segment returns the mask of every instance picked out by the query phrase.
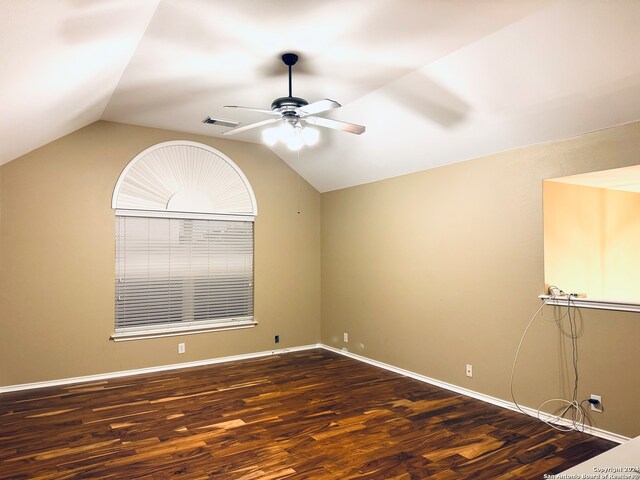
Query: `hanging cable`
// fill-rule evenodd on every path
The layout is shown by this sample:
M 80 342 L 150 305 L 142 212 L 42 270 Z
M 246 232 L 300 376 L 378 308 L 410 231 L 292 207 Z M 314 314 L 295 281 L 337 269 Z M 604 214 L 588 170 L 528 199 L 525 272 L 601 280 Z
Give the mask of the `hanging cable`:
M 567 311 L 559 318 L 555 320 L 562 333 L 566 335 L 561 324 L 562 320 L 567 316 L 569 324 L 572 349 L 572 364 L 574 372 L 574 384 L 571 400 L 553 398 L 543 402 L 537 410 L 537 418 L 556 430 L 563 431 L 584 431 L 587 414 L 582 404 L 589 400 L 578 401 L 578 382 L 579 378 L 578 361 L 577 329 L 575 325 L 575 319 L 571 314 L 571 295 L 566 295 L 567 301 Z M 518 358 L 525 338 L 531 326 L 549 300 L 555 299 L 559 296 L 564 296 L 564 292 L 556 287 L 550 287 L 550 296 L 544 300 L 542 304 L 530 319 L 520 339 L 513 362 L 510 380 L 510 391 L 512 400 L 517 410 L 526 415 L 531 415 L 522 409 L 515 398 L 514 389 L 514 376 Z M 565 404 L 564 408 L 557 414 L 551 418 L 543 420 L 541 415 L 543 407 L 554 402 Z M 563 425 L 562 421 L 569 421 L 571 425 Z M 565 417 L 570 412 L 570 420 Z
M 538 309 L 531 318 L 528 323 L 520 339 L 516 352 L 512 368 L 510 379 L 510 392 L 512 400 L 517 409 L 523 414 L 528 415 L 525 411 L 522 410 L 519 405 L 515 398 L 513 387 L 513 383 L 516 366 L 520 351 L 525 338 L 528 332 L 534 321 L 547 303 L 551 298 L 555 298 L 555 296 L 551 296 L 543 301 L 542 305 Z

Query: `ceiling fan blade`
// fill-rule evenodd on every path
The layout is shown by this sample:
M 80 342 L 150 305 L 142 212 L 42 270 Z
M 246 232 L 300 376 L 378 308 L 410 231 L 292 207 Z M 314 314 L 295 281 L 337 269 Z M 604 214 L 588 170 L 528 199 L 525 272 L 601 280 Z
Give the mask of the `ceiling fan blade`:
M 320 117 L 311 116 L 306 118 L 305 116 L 304 121 L 317 126 L 329 128 L 339 130 L 350 133 L 358 134 L 362 134 L 365 130 L 365 126 L 344 122 L 334 120 Z
M 304 117 L 308 115 L 312 115 L 324 112 L 333 109 L 341 107 L 339 103 L 333 100 L 328 99 L 325 99 L 300 107 L 295 110 L 295 113 L 301 117 Z
M 223 132 L 223 135 L 231 135 L 269 124 L 280 121 L 279 117 L 278 119 L 269 119 L 239 127 Z
M 276 111 L 258 108 L 241 106 L 231 105 L 226 105 L 222 107 L 225 108 L 232 108 L 245 110 L 254 111 L 266 114 L 280 116 L 281 114 L 282 113 Z

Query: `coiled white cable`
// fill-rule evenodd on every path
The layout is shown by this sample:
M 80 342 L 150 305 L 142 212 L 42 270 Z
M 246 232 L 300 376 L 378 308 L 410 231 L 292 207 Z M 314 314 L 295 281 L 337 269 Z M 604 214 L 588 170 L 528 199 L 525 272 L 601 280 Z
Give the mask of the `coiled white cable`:
M 556 430 L 566 432 L 574 430 L 584 432 L 586 413 L 580 402 L 575 398 L 572 400 L 554 398 L 543 402 L 537 410 L 537 418 Z M 512 400 L 518 411 L 529 416 L 533 416 L 523 410 L 520 406 L 515 398 L 514 389 L 514 379 L 517 362 L 524 340 L 531 326 L 549 300 L 556 298 L 562 291 L 554 287 L 549 289 L 553 294 L 544 300 L 542 304 L 530 319 L 520 339 L 513 362 L 510 379 L 510 391 Z M 559 413 L 551 418 L 543 419 L 541 415 L 543 407 L 551 402 L 558 402 L 566 404 L 566 407 Z M 572 325 L 571 333 L 572 343 L 574 350 L 574 368 L 578 369 L 575 362 L 576 356 L 575 334 Z M 560 422 L 566 421 L 565 416 L 571 409 L 571 425 L 566 425 Z M 570 297 L 568 297 L 567 306 L 568 312 L 557 320 L 559 323 L 568 313 L 571 322 L 569 310 L 571 308 Z M 575 382 L 574 397 L 577 393 L 577 369 Z M 554 288 L 558 293 L 553 293 Z

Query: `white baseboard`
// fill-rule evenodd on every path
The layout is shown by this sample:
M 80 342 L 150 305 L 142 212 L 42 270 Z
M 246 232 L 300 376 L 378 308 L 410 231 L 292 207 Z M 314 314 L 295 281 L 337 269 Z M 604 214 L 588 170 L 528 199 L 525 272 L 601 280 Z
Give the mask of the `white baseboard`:
M 375 360 L 333 347 L 327 345 L 321 344 L 321 348 L 328 350 L 371 365 L 381 368 L 439 387 L 458 393 L 504 408 L 521 413 L 514 403 L 438 380 L 400 368 Z M 587 425 L 585 425 L 584 433 L 592 435 L 618 443 L 625 443 L 631 438 Z M 538 419 L 538 411 L 528 407 L 520 406 L 520 409 L 528 415 Z M 549 421 L 554 419 L 554 416 L 542 413 L 540 419 Z M 564 422 L 556 422 L 566 426 L 571 426 L 571 422 L 566 421 Z
M 111 379 L 120 377 L 145 374 L 194 367 L 203 366 L 262 357 L 297 351 L 301 351 L 316 348 L 320 348 L 320 344 L 309 345 L 244 354 L 174 364 L 151 367 L 84 376 L 22 384 L 0 387 L 0 394 L 11 392 L 72 384 L 83 382 L 92 382 Z
M 504 408 L 521 413 L 514 403 L 441 381 L 356 354 L 323 344 L 318 343 L 309 345 L 215 358 L 189 362 L 91 375 L 69 378 L 0 387 L 0 394 L 17 391 L 73 384 L 83 382 L 93 382 L 121 377 L 173 370 L 263 357 L 297 351 L 302 351 L 317 348 L 322 348 L 374 366 L 442 388 L 458 393 Z M 631 438 L 586 425 L 585 433 L 619 443 L 625 443 Z M 537 419 L 537 410 L 521 406 L 522 411 Z M 543 419 L 551 420 L 554 416 L 543 414 Z M 566 425 L 571 425 L 567 420 Z

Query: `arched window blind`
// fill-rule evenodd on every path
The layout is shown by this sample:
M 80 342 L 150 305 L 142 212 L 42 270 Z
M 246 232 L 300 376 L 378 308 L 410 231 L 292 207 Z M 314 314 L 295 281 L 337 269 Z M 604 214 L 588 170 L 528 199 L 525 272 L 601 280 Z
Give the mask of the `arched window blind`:
M 257 212 L 254 195 L 246 178 L 235 164 L 224 155 L 208 146 L 192 142 L 165 142 L 149 148 L 133 159 L 123 171 L 115 188 L 112 205 L 116 213 L 115 329 L 113 340 L 126 340 L 254 326 L 253 305 L 253 272 L 254 218 Z

